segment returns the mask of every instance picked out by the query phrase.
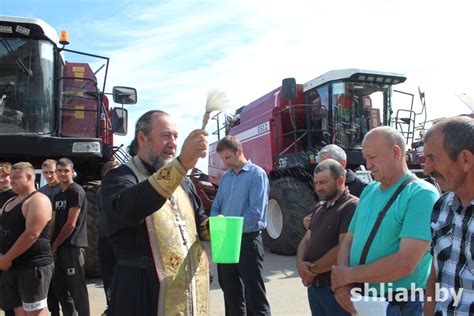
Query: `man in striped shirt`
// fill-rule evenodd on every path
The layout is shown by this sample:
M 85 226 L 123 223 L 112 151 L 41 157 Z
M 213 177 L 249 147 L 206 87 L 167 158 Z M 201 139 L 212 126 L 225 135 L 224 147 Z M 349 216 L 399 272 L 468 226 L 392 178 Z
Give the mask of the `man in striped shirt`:
M 432 253 L 434 257 L 431 274 L 427 287 L 425 309 L 425 315 L 474 315 L 474 219 L 473 215 L 474 203 L 474 119 L 467 117 L 453 117 L 439 122 L 428 131 L 424 138 L 424 150 L 426 161 L 424 173 L 435 178 L 444 193 L 434 206 L 431 223 L 432 235 Z

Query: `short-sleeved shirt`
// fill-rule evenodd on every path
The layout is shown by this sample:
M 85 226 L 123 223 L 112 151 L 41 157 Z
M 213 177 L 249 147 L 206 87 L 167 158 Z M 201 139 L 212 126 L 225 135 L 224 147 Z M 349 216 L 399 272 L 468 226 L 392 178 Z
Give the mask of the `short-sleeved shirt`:
M 311 226 L 310 224 L 311 236 L 305 257 L 305 261 L 309 261 L 312 262 L 320 258 L 333 248 L 339 244 L 339 235 L 346 233 L 350 222 L 358 202 L 358 198 L 350 194 L 347 188 L 338 199 L 329 205 L 327 202 L 319 202 L 317 205 L 312 217 Z
M 387 212 L 380 226 L 367 255 L 366 264 L 398 252 L 402 238 L 418 239 L 431 241 L 430 220 L 433 206 L 439 196 L 438 192 L 434 186 L 423 180 L 417 179 L 407 185 L 395 200 Z M 414 174 L 408 173 L 388 189 L 381 189 L 380 182 L 373 182 L 367 185 L 363 192 L 348 230 L 354 235 L 350 251 L 350 267 L 359 265 L 361 254 L 370 233 L 376 221 L 378 215 L 396 190 L 404 180 Z M 400 279 L 384 285 L 385 292 L 389 290 L 392 283 L 391 291 L 400 288 L 411 289 L 411 283 L 415 283 L 417 288 L 425 288 L 431 267 L 431 256 L 427 250 L 413 273 Z M 368 287 L 379 289 L 380 284 L 372 284 Z
M 38 189 L 38 191 L 46 195 L 47 195 L 51 202 L 53 202 L 54 198 L 55 195 L 61 191 L 61 186 L 58 182 L 58 184 L 51 186 L 50 186 L 47 184 Z M 54 212 L 54 207 L 53 210 Z
M 56 239 L 67 220 L 70 208 L 77 207 L 81 209 L 74 229 L 70 236 L 61 244 L 61 247 L 88 247 L 87 234 L 87 198 L 84 189 L 76 183 L 72 183 L 65 191 L 61 191 L 55 195 L 54 199 L 55 223 L 52 238 L 52 242 Z
M 465 208 L 457 196 L 451 192 L 447 192 L 438 200 L 433 209 L 431 222 L 432 234 L 432 253 L 434 256 L 434 264 L 436 271 L 436 279 L 441 289 L 448 289 L 446 299 L 437 302 L 437 309 L 449 314 L 458 315 L 472 315 L 474 312 L 474 219 L 473 215 L 474 207 L 474 199 Z M 455 301 L 451 291 L 454 290 L 457 294 L 462 289 L 461 297 L 458 305 L 454 306 Z
M 7 201 L 11 198 L 17 195 L 16 194 L 12 189 L 11 189 L 10 189 L 0 192 L 0 209 L 2 208 L 6 201 Z

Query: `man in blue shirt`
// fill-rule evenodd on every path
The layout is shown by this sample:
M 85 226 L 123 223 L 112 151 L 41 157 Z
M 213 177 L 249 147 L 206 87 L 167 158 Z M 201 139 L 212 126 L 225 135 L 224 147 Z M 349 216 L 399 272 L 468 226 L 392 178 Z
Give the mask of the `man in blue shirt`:
M 263 244 L 260 232 L 266 228 L 269 187 L 268 177 L 263 169 L 247 160 L 244 155 L 240 141 L 233 136 L 227 136 L 218 142 L 216 150 L 228 170 L 224 174 L 221 178 L 218 191 L 211 208 L 211 216 L 221 215 L 228 216 L 238 216 L 243 217 L 243 232 L 239 264 L 217 264 L 219 283 L 224 293 L 226 315 L 271 315 L 262 274 L 264 254 Z

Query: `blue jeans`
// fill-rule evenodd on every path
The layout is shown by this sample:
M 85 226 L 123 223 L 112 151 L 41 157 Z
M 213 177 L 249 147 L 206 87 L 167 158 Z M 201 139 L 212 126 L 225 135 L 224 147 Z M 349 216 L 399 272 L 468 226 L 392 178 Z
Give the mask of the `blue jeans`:
M 387 316 L 422 316 L 423 314 L 423 309 L 422 304 L 418 295 L 416 295 L 416 299 L 414 301 L 410 301 L 401 303 L 394 302 L 390 302 L 387 308 Z
M 327 285 L 321 286 L 310 285 L 307 289 L 310 308 L 313 316 L 350 316 L 350 314 L 341 307 L 336 300 L 333 292 L 332 294 L 330 287 L 332 285 L 328 284 Z

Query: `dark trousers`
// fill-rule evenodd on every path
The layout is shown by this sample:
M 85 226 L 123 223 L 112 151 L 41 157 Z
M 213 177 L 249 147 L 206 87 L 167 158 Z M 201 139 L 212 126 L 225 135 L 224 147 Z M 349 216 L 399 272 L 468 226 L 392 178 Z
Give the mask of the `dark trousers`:
M 253 233 L 244 233 L 242 237 L 240 260 L 238 264 L 218 264 L 218 279 L 220 286 L 224 293 L 225 309 L 227 316 L 256 315 L 271 315 L 269 304 L 266 297 L 266 292 L 264 282 L 262 275 L 264 254 L 263 242 L 259 232 Z
M 52 283 L 51 281 L 50 285 L 47 298 L 47 302 L 48 310 L 50 311 L 51 315 L 52 316 L 60 316 L 60 310 L 59 301 L 55 294 L 53 288 Z
M 321 286 L 311 285 L 307 288 L 308 296 L 309 303 L 312 315 L 317 316 L 350 316 L 350 313 L 344 310 L 339 304 L 336 300 L 333 292 L 331 292 L 331 285 L 328 281 L 328 283 Z
M 90 314 L 89 301 L 87 287 L 85 280 L 84 261 L 84 249 L 75 247 L 68 248 L 66 247 L 60 247 L 57 251 L 55 270 L 53 277 L 53 289 L 61 304 L 62 309 L 65 316 L 75 315 L 75 309 L 79 316 L 89 316 Z M 73 302 L 72 307 L 68 300 L 69 294 L 71 295 Z
M 111 306 L 110 305 L 111 291 L 111 287 L 114 270 L 116 263 L 116 257 L 113 251 L 112 245 L 109 238 L 105 237 L 100 237 L 98 247 L 98 252 L 100 260 L 102 275 L 104 289 L 106 297 L 107 307 Z

